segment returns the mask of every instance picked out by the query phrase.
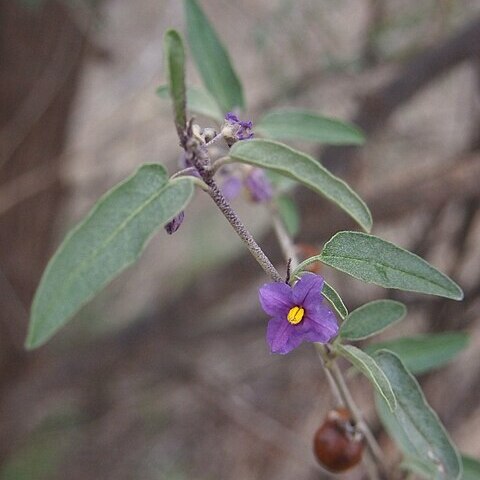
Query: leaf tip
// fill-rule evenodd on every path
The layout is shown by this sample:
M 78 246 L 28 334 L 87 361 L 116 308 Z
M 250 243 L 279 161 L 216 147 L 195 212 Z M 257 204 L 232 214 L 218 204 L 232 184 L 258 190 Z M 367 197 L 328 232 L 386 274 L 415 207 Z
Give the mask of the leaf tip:
M 368 207 L 366 207 L 369 214 L 367 220 L 362 226 L 365 232 L 370 234 L 373 227 L 373 220 L 370 213 L 368 209 Z
M 452 298 L 452 299 L 458 301 L 462 301 L 464 298 L 464 293 L 462 289 L 459 285 L 454 282 L 456 292 Z
M 35 322 L 34 318 L 31 318 L 30 321 L 26 338 L 24 343 L 24 347 L 26 351 L 31 351 L 39 347 L 45 343 L 47 339 L 45 338 L 39 337 L 35 328 Z

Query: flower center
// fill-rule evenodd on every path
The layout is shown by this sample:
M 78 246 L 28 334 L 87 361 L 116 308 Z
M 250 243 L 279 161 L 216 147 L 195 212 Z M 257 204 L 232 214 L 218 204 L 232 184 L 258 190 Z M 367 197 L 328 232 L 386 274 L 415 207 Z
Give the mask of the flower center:
M 305 311 L 302 307 L 296 306 L 292 308 L 291 308 L 287 316 L 287 318 L 288 322 L 294 325 L 295 325 L 301 322 L 304 316 Z

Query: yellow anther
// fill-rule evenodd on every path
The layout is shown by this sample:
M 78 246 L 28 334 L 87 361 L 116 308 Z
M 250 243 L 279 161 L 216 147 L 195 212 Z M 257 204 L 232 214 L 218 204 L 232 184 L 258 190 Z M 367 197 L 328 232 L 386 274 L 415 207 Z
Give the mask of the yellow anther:
M 288 322 L 294 325 L 295 325 L 301 322 L 303 318 L 305 312 L 303 308 L 298 306 L 294 306 L 296 307 L 291 308 L 287 316 L 287 318 Z

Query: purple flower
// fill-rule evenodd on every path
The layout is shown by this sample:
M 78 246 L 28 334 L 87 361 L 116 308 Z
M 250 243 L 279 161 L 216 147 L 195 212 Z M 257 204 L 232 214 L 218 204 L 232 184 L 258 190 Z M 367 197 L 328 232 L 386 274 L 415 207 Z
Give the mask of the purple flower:
M 232 112 L 228 112 L 225 117 L 225 123 L 222 129 L 222 133 L 228 145 L 230 146 L 237 141 L 241 140 L 245 140 L 253 138 L 254 134 L 252 131 L 253 125 L 252 121 L 242 121 Z
M 182 210 L 178 215 L 174 217 L 171 221 L 166 224 L 164 228 L 169 235 L 171 235 L 177 231 L 183 222 L 185 214 Z
M 248 173 L 246 177 L 244 182 L 245 186 L 249 193 L 252 201 L 257 202 L 265 202 L 271 200 L 273 193 L 271 184 L 264 171 L 258 168 L 252 168 Z
M 322 291 L 324 280 L 320 275 L 306 273 L 292 287 L 284 283 L 275 282 L 266 284 L 261 287 L 259 293 L 260 302 L 263 309 L 271 317 L 267 329 L 267 340 L 272 353 L 285 354 L 299 346 L 303 341 L 312 342 L 326 343 L 336 336 L 339 329 L 335 315 L 329 307 L 323 303 Z

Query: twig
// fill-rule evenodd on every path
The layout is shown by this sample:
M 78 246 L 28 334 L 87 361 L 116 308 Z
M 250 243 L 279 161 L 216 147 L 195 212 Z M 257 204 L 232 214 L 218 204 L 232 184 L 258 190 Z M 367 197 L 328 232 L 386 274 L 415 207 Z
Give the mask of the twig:
M 196 168 L 205 183 L 209 188 L 209 193 L 212 199 L 249 250 L 252 255 L 257 261 L 268 276 L 277 282 L 283 282 L 283 278 L 276 269 L 245 226 L 222 193 L 214 180 L 209 167 L 211 163 L 208 155 L 208 151 L 197 144 L 193 142 L 187 143 L 191 140 L 184 137 L 181 141 L 184 146 L 187 155 L 190 155 L 190 161 Z

